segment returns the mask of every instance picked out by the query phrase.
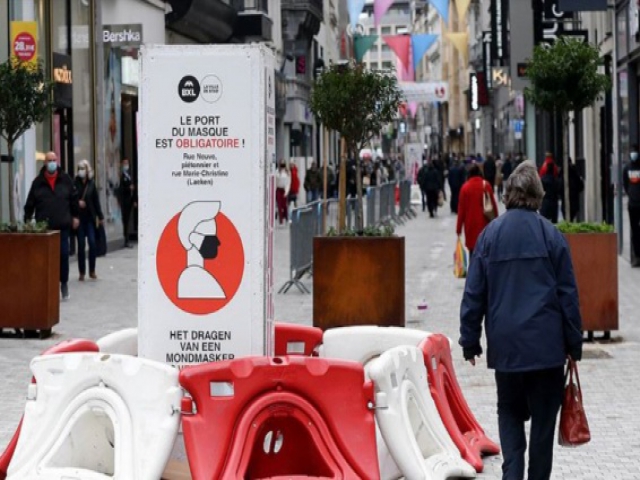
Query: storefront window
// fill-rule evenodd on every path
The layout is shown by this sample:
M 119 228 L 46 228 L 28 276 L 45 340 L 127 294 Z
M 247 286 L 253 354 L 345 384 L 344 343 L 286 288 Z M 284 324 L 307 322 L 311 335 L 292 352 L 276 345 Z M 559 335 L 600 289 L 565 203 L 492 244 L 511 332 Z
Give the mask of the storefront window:
M 88 2 L 80 0 L 71 0 L 71 18 L 70 39 L 73 70 L 73 126 L 74 138 L 73 145 L 75 162 L 85 159 L 89 160 L 95 167 L 93 155 L 93 121 L 92 68 L 90 42 L 90 30 L 91 14 Z

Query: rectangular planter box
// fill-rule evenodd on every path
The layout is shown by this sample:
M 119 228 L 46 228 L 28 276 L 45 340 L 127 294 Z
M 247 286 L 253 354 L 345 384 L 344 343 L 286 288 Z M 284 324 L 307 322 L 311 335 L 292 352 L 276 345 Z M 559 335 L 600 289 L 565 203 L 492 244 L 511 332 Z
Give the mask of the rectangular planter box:
M 581 233 L 577 234 L 564 234 L 569 245 L 579 293 L 580 307 L 583 323 L 583 330 L 588 332 L 599 331 L 607 332 L 619 329 L 618 302 L 618 266 L 617 235 L 613 233 Z
M 405 239 L 401 237 L 315 237 L 313 245 L 313 324 L 324 330 L 337 327 L 358 325 L 405 326 Z
M 0 328 L 16 328 L 41 331 L 41 336 L 46 336 L 59 321 L 60 293 L 59 287 L 60 275 L 60 236 L 58 231 L 41 234 L 0 234 Z

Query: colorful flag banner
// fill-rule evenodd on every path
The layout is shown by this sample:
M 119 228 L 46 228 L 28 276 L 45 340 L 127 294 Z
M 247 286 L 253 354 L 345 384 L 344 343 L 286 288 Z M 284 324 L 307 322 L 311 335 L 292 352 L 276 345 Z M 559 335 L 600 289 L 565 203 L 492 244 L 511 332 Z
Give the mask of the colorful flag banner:
M 392 4 L 393 4 L 394 0 L 374 0 L 374 23 L 376 27 L 379 26 L 381 20 Z
M 427 51 L 433 44 L 437 39 L 437 35 L 429 34 L 412 34 L 411 37 L 411 41 L 413 60 L 413 66 L 414 70 L 417 70 L 419 64 L 422 59 Z
M 467 12 L 470 4 L 471 0 L 455 0 L 456 7 L 459 21 L 462 21 L 466 15 Z
M 463 62 L 465 66 L 468 64 L 468 48 L 469 34 L 466 32 L 458 32 L 456 33 L 447 33 L 445 34 L 459 53 L 463 58 Z
M 348 10 L 350 21 L 350 25 L 354 33 L 358 23 L 359 17 L 363 9 L 365 4 L 365 0 L 348 0 Z
M 449 21 L 449 0 L 429 0 L 429 2 L 436 10 L 446 25 L 448 25 Z
M 354 51 L 356 62 L 361 62 L 364 57 L 366 53 L 376 42 L 378 38 L 378 35 L 368 35 L 362 36 L 357 34 L 354 38 Z
M 416 102 L 408 102 L 408 108 L 412 118 L 415 118 L 417 111 L 418 107 L 418 103 Z
M 399 82 L 415 82 L 415 73 L 412 62 L 410 62 L 407 68 L 398 60 L 396 63 L 396 76 Z
M 383 39 L 395 53 L 398 58 L 405 68 L 408 68 L 410 65 L 410 57 L 411 37 L 408 35 L 390 35 L 388 36 L 383 36 Z

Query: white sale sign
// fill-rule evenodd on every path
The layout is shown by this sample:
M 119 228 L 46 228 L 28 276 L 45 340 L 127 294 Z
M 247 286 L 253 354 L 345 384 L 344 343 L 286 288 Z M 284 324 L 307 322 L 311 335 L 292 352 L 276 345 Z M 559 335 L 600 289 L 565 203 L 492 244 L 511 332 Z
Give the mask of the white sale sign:
M 272 246 L 267 215 L 268 197 L 267 174 L 273 150 L 269 142 L 268 124 L 275 107 L 275 62 L 271 51 L 259 45 L 161 46 L 142 47 L 139 184 L 139 356 L 178 366 L 231 359 L 252 354 L 271 354 L 273 310 L 269 260 Z

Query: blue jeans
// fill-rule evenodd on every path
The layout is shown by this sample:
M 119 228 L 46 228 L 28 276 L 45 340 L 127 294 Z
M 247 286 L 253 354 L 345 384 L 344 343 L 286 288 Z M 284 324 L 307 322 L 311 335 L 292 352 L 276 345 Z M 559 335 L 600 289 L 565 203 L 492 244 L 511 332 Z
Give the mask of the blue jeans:
M 527 440 L 525 434 L 525 422 L 530 419 L 531 423 L 529 443 L 529 455 L 528 480 L 549 480 L 552 469 L 554 437 L 557 415 L 561 405 L 564 391 L 564 370 L 562 366 L 548 369 L 523 372 L 494 372 L 497 384 L 499 433 L 503 456 L 503 480 L 523 480 L 525 476 L 525 453 L 527 446 Z
M 310 190 L 306 192 L 307 199 L 307 203 L 310 203 L 315 201 L 319 199 L 320 197 L 320 191 L 316 190 Z
M 82 218 L 77 232 L 78 246 L 78 263 L 79 273 L 83 276 L 86 272 L 86 241 L 88 241 L 89 247 L 89 269 L 90 273 L 94 273 L 96 268 L 96 234 L 94 221 L 90 218 Z
M 67 283 L 69 276 L 69 255 L 70 245 L 69 243 L 70 233 L 69 229 L 61 229 L 60 232 L 60 283 Z

